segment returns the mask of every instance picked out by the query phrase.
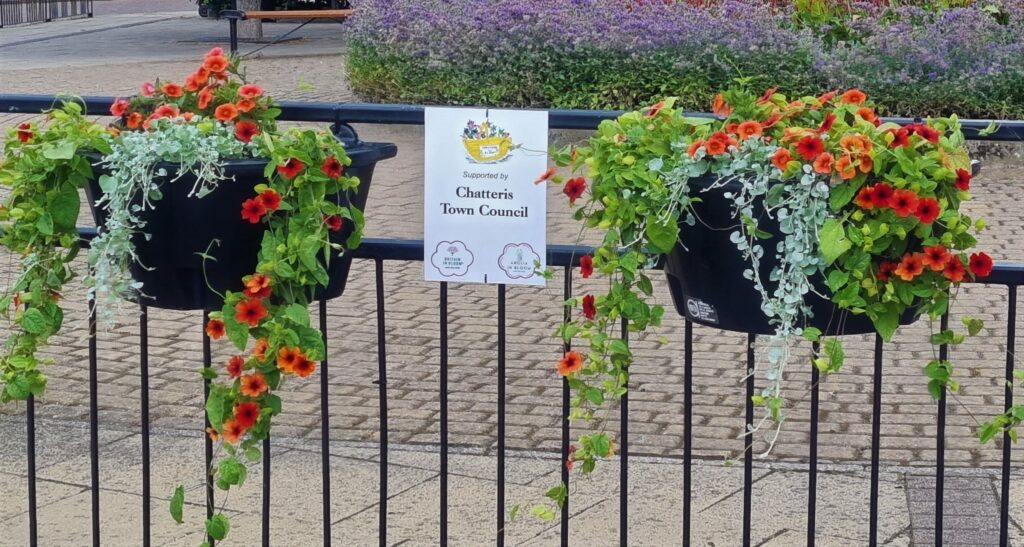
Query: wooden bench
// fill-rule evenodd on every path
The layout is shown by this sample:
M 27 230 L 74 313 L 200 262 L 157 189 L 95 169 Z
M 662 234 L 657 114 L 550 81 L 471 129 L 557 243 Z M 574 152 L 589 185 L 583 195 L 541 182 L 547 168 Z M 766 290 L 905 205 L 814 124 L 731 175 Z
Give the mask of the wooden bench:
M 237 53 L 238 46 L 237 21 L 256 19 L 256 20 L 303 21 L 298 27 L 273 40 L 269 45 L 276 43 L 314 20 L 332 20 L 342 23 L 354 14 L 354 9 L 328 9 L 326 10 L 263 11 L 224 10 L 220 12 L 220 16 L 229 20 L 230 30 L 230 50 L 232 54 Z

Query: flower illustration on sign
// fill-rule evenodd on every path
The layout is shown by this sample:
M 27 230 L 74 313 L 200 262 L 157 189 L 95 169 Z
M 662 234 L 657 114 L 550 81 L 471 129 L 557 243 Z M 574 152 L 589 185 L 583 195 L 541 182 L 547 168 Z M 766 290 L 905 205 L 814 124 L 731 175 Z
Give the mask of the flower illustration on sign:
M 463 143 L 470 160 L 475 163 L 494 163 L 506 159 L 515 147 L 508 132 L 502 128 L 492 123 L 488 120 L 480 124 L 470 119 L 463 131 L 462 137 Z
M 511 279 L 523 279 L 533 277 L 540 263 L 540 257 L 528 243 L 509 243 L 504 248 L 498 260 L 498 266 Z
M 466 275 L 470 266 L 474 261 L 474 255 L 465 245 L 462 241 L 443 241 L 439 242 L 430 258 L 431 265 L 441 273 L 444 277 L 461 277 Z

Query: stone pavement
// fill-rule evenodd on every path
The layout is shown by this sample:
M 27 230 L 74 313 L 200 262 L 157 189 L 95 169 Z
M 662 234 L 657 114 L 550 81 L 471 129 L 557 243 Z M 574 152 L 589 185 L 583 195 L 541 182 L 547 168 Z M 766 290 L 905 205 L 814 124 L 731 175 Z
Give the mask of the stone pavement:
M 198 19 L 193 12 L 123 15 L 0 30 L 0 92 L 129 95 L 142 82 L 156 77 L 179 78 L 188 73 L 214 37 L 226 37 L 226 23 Z M 390 440 L 403 446 L 434 445 L 439 440 L 437 285 L 423 282 L 420 263 L 385 264 Z M 551 334 L 561 317 L 561 283 L 554 282 L 547 289 L 510 288 L 508 308 L 508 445 L 515 450 L 550 451 L 559 447 L 560 384 L 552 368 L 561 348 Z M 378 437 L 377 362 L 373 263 L 357 260 L 345 296 L 329 304 L 331 440 L 343 444 L 375 441 Z M 450 288 L 450 440 L 465 450 L 492 450 L 496 442 L 495 287 L 456 285 Z M 973 432 L 976 421 L 1001 410 L 1005 356 L 1006 290 L 998 287 L 964 287 L 953 320 L 965 313 L 987 320 L 988 329 L 952 354 L 965 389 L 950 403 L 946 458 L 952 472 L 972 467 L 991 469 L 999 464 L 999 444 L 979 445 Z M 737 436 L 742 430 L 744 337 L 696 327 L 694 379 L 694 452 L 705 459 L 702 468 L 731 473 L 721 462 L 743 450 Z M 921 368 L 929 353 L 923 321 L 903 331 L 886 352 L 881 455 L 887 466 L 910 466 L 925 474 L 934 463 L 935 405 L 926 392 Z M 682 453 L 682 322 L 671 316 L 660 331 L 670 342 L 660 347 L 651 336 L 636 342 L 637 359 L 632 374 L 630 451 L 634 454 L 676 458 Z M 201 386 L 195 371 L 201 361 L 199 314 L 150 310 L 151 415 L 155 427 L 165 430 L 198 430 L 202 425 Z M 290 100 L 354 101 L 344 78 L 344 32 L 336 25 L 313 25 L 298 32 L 304 39 L 270 47 L 248 63 L 249 76 L 277 97 Z M 367 234 L 372 237 L 421 238 L 422 229 L 422 127 L 359 126 L 362 139 L 397 142 L 400 156 L 379 166 L 370 192 Z M 868 459 L 871 411 L 871 340 L 850 339 L 846 369 L 822 383 L 820 454 L 824 463 L 859 466 Z M 86 332 L 82 288 L 76 284 L 65 294 L 69 311 L 64 332 L 53 341 L 49 391 L 37 408 L 49 428 L 82 422 L 87 416 Z M 100 336 L 100 417 L 103 431 L 138 431 L 138 323 L 127 309 L 121 326 Z M 987 163 L 970 210 L 987 219 L 991 227 L 980 240 L 997 259 L 1024 260 L 1024 232 L 1017 200 L 1005 198 L 1020 195 L 1019 156 Z M 806 462 L 810 371 L 796 370 L 789 374 L 790 417 L 767 464 L 778 465 Z M 314 444 L 320 433 L 318 381 L 285 386 L 285 412 L 277 419 L 276 435 Z M 548 223 L 550 243 L 575 243 L 578 229 L 568 216 L 564 198 L 552 187 Z M 995 508 L 989 503 L 946 506 L 950 524 L 971 538 L 990 528 L 970 520 L 976 507 Z M 558 469 L 555 461 L 526 466 L 538 481 Z M 11 278 L 15 257 L 0 255 L 0 286 Z M 798 523 L 768 529 L 767 534 L 789 529 L 781 538 L 800 538 Z M 910 518 L 915 538 L 925 538 L 928 519 Z M 16 424 L 25 407 L 11 404 L 0 411 Z M 18 123 L 27 116 L 0 114 L 0 129 Z M 657 299 L 669 306 L 666 287 L 656 278 Z M 854 523 L 833 520 L 834 532 L 843 535 Z M 226 344 L 215 344 L 215 363 L 227 358 Z M 269 25 L 267 35 L 288 30 L 292 25 Z M 585 133 L 558 132 L 558 139 L 583 138 Z M 783 519 L 769 503 L 763 518 Z M 598 283 L 577 283 L 577 290 L 594 290 Z M 316 517 L 319 509 L 302 504 L 301 511 Z M 866 503 L 859 493 L 840 502 Z M 1017 449 L 1013 461 L 1024 462 L 1024 451 Z M 62 437 L 46 450 L 61 450 Z M 16 450 L 5 462 L 23 460 Z M 906 514 L 922 514 L 912 506 Z M 90 223 L 87 210 L 80 222 Z
M 91 504 L 87 437 L 80 427 L 62 420 L 42 422 L 38 478 L 40 545 L 79 545 L 88 537 Z M 152 436 L 153 545 L 194 545 L 202 542 L 203 496 L 201 435 L 158 431 Z M 320 446 L 306 440 L 275 439 L 271 452 L 272 545 L 311 546 L 322 542 L 322 487 Z M 439 457 L 436 446 L 394 445 L 389 451 L 388 545 L 426 546 L 439 544 Z M 377 546 L 379 449 L 363 443 L 331 442 L 332 540 L 344 546 Z M 106 427 L 101 434 L 101 536 L 106 546 L 138 545 L 141 537 L 141 436 L 134 431 Z M 682 465 L 677 458 L 633 458 L 630 463 L 629 520 L 631 546 L 663 546 L 679 544 L 682 530 Z M 449 458 L 449 545 L 470 546 L 493 544 L 496 485 L 493 452 L 461 449 Z M 807 471 L 779 463 L 754 467 L 752 495 L 752 545 L 786 547 L 805 543 Z M 700 459 L 694 463 L 691 538 L 699 546 L 740 545 L 743 468 Z M 866 544 L 869 476 L 860 465 L 824 467 L 818 478 L 816 544 L 826 547 Z M 886 546 L 928 545 L 934 541 L 928 530 L 934 523 L 932 480 L 912 468 L 893 468 L 882 473 L 879 491 L 879 542 Z M 951 470 L 946 485 L 947 545 L 995 545 L 998 541 L 998 514 L 990 509 L 997 501 L 998 475 L 988 470 Z M 575 543 L 597 546 L 617 545 L 619 495 L 617 461 L 611 461 L 587 480 L 572 483 L 570 536 Z M 557 462 L 550 453 L 514 451 L 507 462 L 507 506 L 529 503 L 558 481 Z M 222 510 L 233 519 L 230 545 L 255 545 L 259 543 L 262 467 L 252 468 L 242 489 L 232 492 Z M 0 473 L 0 489 L 16 493 L 25 489 L 21 423 L 0 416 L 0 434 L 11 441 L 0 448 L 5 467 Z M 505 528 L 507 545 L 537 546 L 558 544 L 558 524 L 541 521 L 524 513 Z M 26 499 L 15 494 L 0 501 L 0 545 L 17 545 L 27 532 Z M 181 482 L 186 486 L 185 524 L 176 526 L 167 512 L 170 493 Z M 1024 539 L 1018 524 L 1024 517 L 1024 490 L 1015 489 L 1011 499 L 1013 545 Z M 962 533 L 964 526 L 981 532 Z

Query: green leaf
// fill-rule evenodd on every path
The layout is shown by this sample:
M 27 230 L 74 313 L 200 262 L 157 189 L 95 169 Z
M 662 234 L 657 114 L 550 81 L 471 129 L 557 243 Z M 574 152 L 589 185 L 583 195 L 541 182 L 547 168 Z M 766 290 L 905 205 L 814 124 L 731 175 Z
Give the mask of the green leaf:
M 225 403 L 224 392 L 219 389 L 213 389 L 210 392 L 206 405 L 206 411 L 209 422 L 219 430 L 224 420 L 224 409 Z
M 666 220 L 662 220 L 654 216 L 651 216 L 646 218 L 645 233 L 648 241 L 653 250 L 659 253 L 668 253 L 673 249 L 678 239 L 679 231 L 678 223 L 672 218 Z
M 608 457 L 610 452 L 610 439 L 604 434 L 597 434 L 592 437 L 593 450 L 596 456 L 603 458 Z
M 224 539 L 227 535 L 230 529 L 230 523 L 228 518 L 222 514 L 217 514 L 207 520 L 205 526 L 208 534 L 214 539 L 219 541 Z
M 310 321 L 308 309 L 300 304 L 292 304 L 285 308 L 285 315 L 288 319 L 297 324 L 308 328 Z
M 246 466 L 236 459 L 232 457 L 222 459 L 218 467 L 218 478 L 217 485 L 223 490 L 228 490 L 228 487 L 235 485 L 241 486 L 245 480 L 247 475 Z
M 45 212 L 36 220 L 36 227 L 39 231 L 41 233 L 45 235 L 54 235 L 54 225 L 52 216 L 49 213 Z
M 830 207 L 832 211 L 839 211 L 853 199 L 860 187 L 852 183 L 844 183 L 830 189 L 829 196 Z
M 807 327 L 803 329 L 802 334 L 803 338 L 807 340 L 812 342 L 816 342 L 820 340 L 822 334 L 821 330 L 815 327 Z
M 968 331 L 968 336 L 975 336 L 983 329 L 984 325 L 983 321 L 972 317 L 964 316 L 962 319 L 963 324 L 964 324 Z
M 846 236 L 845 231 L 841 222 L 835 219 L 827 219 L 824 224 L 820 232 L 820 250 L 827 264 L 831 264 L 841 255 L 851 248 L 852 244 Z
M 559 507 L 563 507 L 568 495 L 568 491 L 566 485 L 563 483 L 550 489 L 545 493 L 545 497 L 553 500 Z
M 76 145 L 74 141 L 70 139 L 60 141 L 59 144 L 44 147 L 42 156 L 47 159 L 56 160 L 69 160 L 73 158 L 76 150 Z
M 261 457 L 261 453 L 260 449 L 254 446 L 250 446 L 252 447 L 247 448 L 245 452 L 245 457 L 250 461 L 254 462 L 258 461 Z
M 202 378 L 209 380 L 217 379 L 218 375 L 217 371 L 211 368 L 205 367 L 198 370 Z
M 25 331 L 31 334 L 41 334 L 47 331 L 49 327 L 49 323 L 43 313 L 38 308 L 31 308 L 26 311 L 22 317 L 21 324 Z
M 553 521 L 557 516 L 556 512 L 546 505 L 540 504 L 533 506 L 530 511 L 532 515 L 548 522 Z
M 889 307 L 883 311 L 873 314 L 872 321 L 879 335 L 886 341 L 891 341 L 892 337 L 899 325 L 899 315 L 895 308 Z
M 60 188 L 49 205 L 49 212 L 52 218 L 55 229 L 61 231 L 68 231 L 72 230 L 76 227 L 78 215 L 80 208 L 80 200 L 78 192 L 73 185 L 67 184 L 63 184 Z
M 235 318 L 234 306 L 226 303 L 222 309 L 222 318 L 228 338 L 240 351 L 244 351 L 249 338 L 249 329 L 247 325 L 240 322 Z
M 183 524 L 183 508 L 185 492 L 183 485 L 178 485 L 170 501 L 170 513 L 173 519 L 179 524 Z
M 600 389 L 592 388 L 588 388 L 585 392 L 586 399 L 592 403 L 592 404 L 600 406 L 604 401 L 604 397 L 603 393 Z

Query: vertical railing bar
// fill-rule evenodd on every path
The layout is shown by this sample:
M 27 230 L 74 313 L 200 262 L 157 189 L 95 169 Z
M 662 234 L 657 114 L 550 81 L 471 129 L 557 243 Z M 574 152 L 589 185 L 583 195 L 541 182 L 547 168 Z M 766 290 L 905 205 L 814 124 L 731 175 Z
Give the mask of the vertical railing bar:
M 496 511 L 497 534 L 496 543 L 498 547 L 503 547 L 505 540 L 504 524 L 505 520 L 505 428 L 506 364 L 505 360 L 506 348 L 506 287 L 503 283 L 498 285 L 498 349 L 498 368 L 497 403 L 498 409 L 497 430 L 497 478 Z
M 318 308 L 319 325 L 324 346 L 324 357 L 321 364 L 320 379 L 321 427 L 322 498 L 323 522 L 323 547 L 330 547 L 332 541 L 331 520 L 332 522 L 330 467 L 331 469 L 330 431 L 329 418 L 330 420 L 328 393 L 329 389 L 327 343 L 328 345 L 327 326 L 327 314 L 326 299 L 320 299 Z
M 570 438 L 571 433 L 569 420 L 570 408 L 570 392 L 568 379 L 563 376 L 562 381 L 561 450 L 561 464 L 560 469 L 562 483 L 566 493 L 561 509 L 560 530 L 560 547 L 568 547 L 569 541 L 569 506 L 568 491 L 570 476 L 568 465 Z M 571 265 L 564 268 L 563 301 L 567 301 L 572 296 L 572 283 L 573 269 Z M 572 306 L 564 305 L 563 310 L 563 322 L 568 323 L 572 318 Z M 567 354 L 571 349 L 571 340 L 565 340 L 563 344 L 563 354 Z
M 140 404 L 142 439 L 142 505 L 143 545 L 147 547 L 151 544 L 151 484 L 150 453 L 150 425 L 148 342 L 148 307 L 142 302 L 139 313 L 140 345 L 140 379 L 141 383 Z
M 945 385 L 943 386 L 940 397 L 937 403 L 936 461 L 935 496 L 935 547 L 942 547 L 943 543 L 944 498 L 945 446 L 946 417 L 947 395 Z M 939 362 L 945 362 L 948 358 L 948 344 L 941 344 L 939 348 Z M 948 327 L 948 312 L 940 317 L 940 331 L 945 331 Z
M 36 476 L 36 445 L 35 402 L 34 395 L 30 394 L 26 402 L 26 438 L 27 460 L 28 495 L 29 539 L 30 547 L 37 547 L 38 541 Z
M 99 484 L 99 453 L 98 430 L 98 359 L 97 352 L 96 313 L 95 308 L 90 302 L 88 351 L 89 355 L 89 387 L 90 405 L 89 409 L 90 429 L 91 514 L 92 540 L 94 547 L 100 547 L 100 507 Z
M 267 436 L 263 441 L 262 478 L 262 547 L 270 547 L 270 523 L 271 501 L 271 446 L 269 432 Z
M 385 312 L 384 293 L 383 260 L 378 257 L 375 261 L 378 348 L 378 376 L 380 435 L 379 443 L 380 447 L 379 500 L 378 527 L 379 545 L 383 547 L 387 547 L 387 526 L 388 474 L 389 470 L 388 457 L 388 422 L 386 354 Z
M 439 300 L 440 346 L 440 404 L 440 516 L 440 545 L 444 546 L 448 544 L 448 388 L 448 286 L 447 282 L 441 282 Z
M 743 436 L 744 440 L 744 464 L 743 499 L 742 546 L 747 547 L 751 546 L 752 489 L 752 465 L 753 437 L 751 429 L 753 424 L 754 414 L 753 403 L 754 387 L 755 348 L 756 334 L 747 334 L 745 397 L 745 420 Z
M 692 411 L 693 375 L 693 331 L 692 324 L 689 320 L 684 318 L 684 396 L 683 403 L 684 407 L 683 458 L 683 547 L 691 547 L 691 530 L 692 466 Z
M 628 422 L 629 407 L 628 376 L 627 372 L 627 380 L 626 391 L 620 399 L 620 475 L 619 480 L 620 484 L 619 499 L 619 541 L 620 547 L 626 547 L 628 543 L 628 461 Z M 624 342 L 628 343 L 628 319 L 623 316 L 621 324 L 621 335 Z
M 819 407 L 820 401 L 820 373 L 813 361 L 819 357 L 820 347 L 819 342 L 813 342 L 812 347 L 811 380 L 811 393 L 809 454 L 808 499 L 807 535 L 807 547 L 814 547 L 816 540 L 816 502 L 818 470 Z
M 872 414 L 871 459 L 869 504 L 869 547 L 876 547 L 878 542 L 878 500 L 879 478 L 880 437 L 881 403 L 883 341 L 880 335 L 876 334 L 875 339 Z
M 1004 396 L 1004 411 L 1013 407 L 1014 363 L 1016 328 L 1017 300 L 1017 286 L 1011 285 L 1009 288 L 1006 350 L 1005 387 Z M 1003 434 L 1002 447 L 1002 462 L 1000 516 L 1000 546 L 1008 545 L 1009 503 L 1011 458 L 1011 440 L 1009 430 Z
M 209 435 L 204 435 L 204 452 L 206 491 L 206 508 L 207 520 L 213 516 L 214 504 L 214 488 L 212 471 L 213 449 L 212 440 Z M 212 354 L 211 341 L 205 327 L 209 321 L 209 311 L 203 310 L 203 319 L 202 340 L 203 362 L 205 368 L 210 368 L 212 364 Z M 212 427 L 205 410 L 209 398 L 210 384 L 210 379 L 204 377 L 203 384 L 203 410 L 205 429 Z M 215 540 L 207 533 L 207 541 L 211 546 L 215 545 Z

